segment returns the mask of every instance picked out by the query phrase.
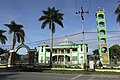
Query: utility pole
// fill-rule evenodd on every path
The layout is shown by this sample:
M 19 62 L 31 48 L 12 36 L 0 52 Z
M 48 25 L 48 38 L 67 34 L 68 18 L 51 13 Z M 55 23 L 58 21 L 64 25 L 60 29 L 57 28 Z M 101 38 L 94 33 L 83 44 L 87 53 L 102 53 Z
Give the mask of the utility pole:
M 81 11 L 76 12 L 76 14 L 80 14 L 81 15 L 82 23 L 82 29 L 83 41 L 83 49 L 84 53 L 83 51 L 84 57 L 84 68 L 86 71 L 87 61 L 87 59 L 86 61 L 87 57 L 85 54 L 86 49 L 85 51 L 85 45 L 84 32 L 84 14 L 88 14 L 89 12 L 88 11 L 84 12 L 83 7 L 81 7 Z

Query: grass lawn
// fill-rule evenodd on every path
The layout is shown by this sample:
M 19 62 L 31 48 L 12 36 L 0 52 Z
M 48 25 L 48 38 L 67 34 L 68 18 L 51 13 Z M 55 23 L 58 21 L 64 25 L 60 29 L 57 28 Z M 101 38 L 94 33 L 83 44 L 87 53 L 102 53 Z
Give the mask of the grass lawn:
M 76 71 L 72 70 L 74 71 L 70 70 L 44 70 L 41 72 L 46 73 L 56 73 L 69 74 L 82 74 L 95 75 L 120 75 L 120 72 L 109 72 L 105 71 L 107 72 L 99 71 L 86 71 L 82 70 L 80 71 Z

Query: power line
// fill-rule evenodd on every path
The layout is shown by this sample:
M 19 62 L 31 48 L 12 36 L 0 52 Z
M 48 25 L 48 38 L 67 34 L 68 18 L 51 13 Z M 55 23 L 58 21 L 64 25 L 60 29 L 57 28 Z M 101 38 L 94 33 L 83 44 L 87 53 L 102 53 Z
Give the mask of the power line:
M 50 40 L 51 39 L 47 39 L 45 40 L 36 41 L 25 43 L 26 44 L 30 45 L 34 44 L 35 45 L 36 44 L 37 46 L 37 44 L 45 42 Z M 77 33 L 68 35 L 67 36 L 67 37 L 72 37 L 77 36 L 82 34 L 82 32 L 79 32 L 81 33 Z M 120 31 L 116 30 L 114 31 L 108 31 L 106 32 L 112 33 L 116 33 L 120 32 Z M 53 38 L 55 40 L 62 38 L 65 38 L 66 37 L 66 35 L 64 36 Z M 116 38 L 120 37 L 120 36 L 113 36 L 109 37 L 106 37 L 109 39 Z M 86 39 L 84 40 L 88 42 L 89 41 L 96 40 L 98 39 Z M 11 45 L 3 45 L 0 47 L 9 47 L 13 45 Z M 93 34 L 98 32 L 84 32 L 87 33 L 93 33 Z M 16 44 L 16 46 L 18 45 L 20 44 Z
M 108 33 L 120 33 L 120 31 L 119 30 L 116 30 L 112 31 L 105 31 Z M 86 33 L 99 33 L 96 31 L 91 31 L 89 32 L 83 32 Z

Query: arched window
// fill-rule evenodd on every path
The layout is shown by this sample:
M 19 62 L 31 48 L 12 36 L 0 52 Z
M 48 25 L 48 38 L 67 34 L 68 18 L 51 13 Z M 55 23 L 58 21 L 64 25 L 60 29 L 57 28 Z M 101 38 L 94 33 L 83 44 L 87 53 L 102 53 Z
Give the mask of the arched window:
M 100 35 L 105 35 L 105 30 L 100 30 Z
M 105 23 L 103 22 L 99 22 L 99 26 L 101 27 L 104 27 L 105 25 Z
M 98 17 L 98 19 L 104 19 L 104 15 L 103 14 L 99 14 Z
M 103 53 L 107 53 L 107 48 L 106 47 L 102 47 L 102 51 Z
M 106 43 L 106 39 L 104 38 L 103 38 L 100 40 L 101 44 L 105 44 Z

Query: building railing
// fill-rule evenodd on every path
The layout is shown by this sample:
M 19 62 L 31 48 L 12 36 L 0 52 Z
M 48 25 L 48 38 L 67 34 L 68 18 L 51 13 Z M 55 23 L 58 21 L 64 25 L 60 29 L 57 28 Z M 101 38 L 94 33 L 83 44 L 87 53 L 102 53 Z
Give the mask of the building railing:
M 8 64 L 8 61 L 6 60 L 2 60 L 1 59 L 0 64 Z

